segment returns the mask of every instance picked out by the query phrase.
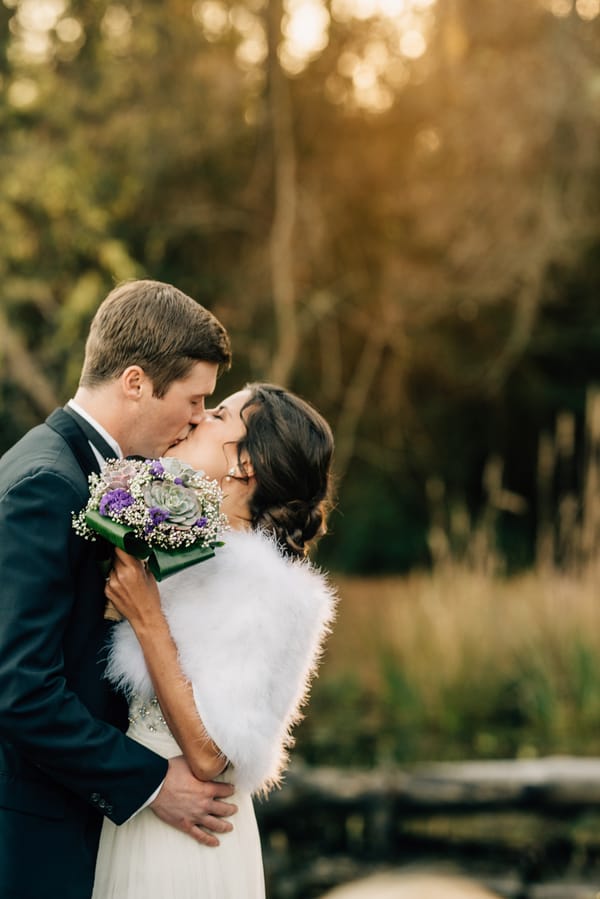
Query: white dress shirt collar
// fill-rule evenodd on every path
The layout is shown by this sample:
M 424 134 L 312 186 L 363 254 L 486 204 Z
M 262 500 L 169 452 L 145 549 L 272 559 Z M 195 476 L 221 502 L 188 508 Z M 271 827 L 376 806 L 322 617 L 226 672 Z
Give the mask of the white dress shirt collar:
M 114 439 L 91 415 L 72 399 L 70 399 L 67 404 L 75 412 L 87 421 L 104 439 L 114 451 L 118 459 L 123 459 L 123 453 L 119 445 Z M 101 454 L 90 441 L 90 445 L 99 463 L 102 464 L 106 461 Z

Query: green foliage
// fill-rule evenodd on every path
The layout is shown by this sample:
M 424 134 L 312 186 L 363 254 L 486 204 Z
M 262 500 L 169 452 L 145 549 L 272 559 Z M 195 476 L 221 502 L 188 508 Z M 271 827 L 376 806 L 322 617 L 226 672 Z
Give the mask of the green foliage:
M 340 4 L 326 4 L 330 25 L 322 47 L 286 70 L 276 60 L 285 42 L 276 4 L 203 2 L 124 5 L 102 0 L 76 0 L 43 9 L 56 17 L 46 28 L 25 0 L 0 5 L 0 149 L 0 291 L 2 448 L 74 390 L 92 311 L 116 281 L 142 275 L 172 281 L 215 311 L 232 333 L 236 366 L 221 385 L 226 391 L 247 378 L 281 379 L 314 401 L 331 420 L 336 432 L 340 498 L 323 558 L 341 570 L 402 571 L 426 561 L 430 509 L 426 484 L 434 477 L 446 485 L 449 504 L 464 504 L 475 518 L 484 498 L 481 478 L 490 456 L 506 459 L 505 484 L 530 502 L 521 518 L 500 522 L 501 539 L 518 566 L 531 559 L 536 522 L 532 511 L 537 433 L 562 407 L 581 412 L 586 386 L 600 378 L 597 315 L 598 183 L 597 51 L 599 18 L 555 17 L 541 4 L 439 0 L 435 5 L 416 4 L 408 19 L 344 15 Z M 421 28 L 428 49 L 421 55 L 399 50 L 408 29 Z
M 415 684 L 408 681 L 399 665 L 388 667 L 381 694 L 342 678 L 316 687 L 311 703 L 310 714 L 299 730 L 297 752 L 312 764 L 353 765 L 370 767 L 386 763 L 412 763 L 426 759 L 455 760 L 467 758 L 513 758 L 518 756 L 555 754 L 596 755 L 600 750 L 600 678 L 598 670 L 586 685 L 586 705 L 581 707 L 574 696 L 563 694 L 552 678 L 534 667 L 523 666 L 518 680 L 497 678 L 493 683 L 481 684 L 480 670 L 440 691 L 439 703 L 431 708 Z
M 328 526 L 330 535 L 319 547 L 319 561 L 335 570 L 356 573 L 366 571 L 391 572 L 406 571 L 416 564 L 427 564 L 428 554 L 425 538 L 427 523 L 417 485 L 408 482 L 400 485 L 390 473 L 370 472 L 366 466 L 357 464 L 351 468 L 344 486 L 341 503 L 331 512 Z

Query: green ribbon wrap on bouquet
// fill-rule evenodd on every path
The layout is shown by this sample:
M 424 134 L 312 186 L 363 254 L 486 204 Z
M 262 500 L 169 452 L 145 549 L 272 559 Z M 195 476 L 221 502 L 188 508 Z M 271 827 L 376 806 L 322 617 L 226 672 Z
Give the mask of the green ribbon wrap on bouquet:
M 215 547 L 224 544 L 218 542 L 170 550 L 149 546 L 147 542 L 137 536 L 131 527 L 118 523 L 94 510 L 89 510 L 85 517 L 88 526 L 109 542 L 136 558 L 145 560 L 149 569 L 158 581 L 170 576 L 190 566 L 215 556 Z

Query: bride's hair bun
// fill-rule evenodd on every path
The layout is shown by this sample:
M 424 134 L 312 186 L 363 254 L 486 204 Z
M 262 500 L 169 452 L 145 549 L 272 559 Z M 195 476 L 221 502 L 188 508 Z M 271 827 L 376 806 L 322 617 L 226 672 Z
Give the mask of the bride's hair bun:
M 274 534 L 285 552 L 294 556 L 305 556 L 312 542 L 326 532 L 326 517 L 329 501 L 333 439 L 330 427 L 325 420 L 309 403 L 279 387 L 266 384 L 253 384 L 248 387 L 250 396 L 241 413 L 247 427 L 247 435 L 238 445 L 238 462 L 243 470 L 242 457 L 250 458 L 257 484 L 250 501 L 252 526 Z
M 274 533 L 281 545 L 286 547 L 290 554 L 304 556 L 311 542 L 326 533 L 326 511 L 324 501 L 320 501 L 312 507 L 308 504 L 293 501 L 286 505 L 264 510 L 260 518 L 256 520 L 255 527 Z

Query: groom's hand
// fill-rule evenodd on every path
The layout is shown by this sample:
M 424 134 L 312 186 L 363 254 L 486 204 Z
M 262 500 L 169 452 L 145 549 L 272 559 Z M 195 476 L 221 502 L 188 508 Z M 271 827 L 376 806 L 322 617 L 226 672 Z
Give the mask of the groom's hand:
M 213 833 L 224 833 L 233 830 L 231 823 L 222 819 L 237 813 L 237 806 L 222 800 L 233 794 L 234 788 L 231 784 L 197 780 L 191 772 L 183 756 L 169 759 L 169 766 L 166 778 L 158 795 L 150 805 L 155 814 L 164 821 L 188 834 L 201 844 L 212 847 L 219 846 L 219 841 Z

